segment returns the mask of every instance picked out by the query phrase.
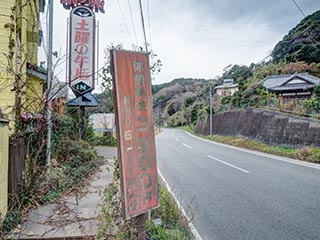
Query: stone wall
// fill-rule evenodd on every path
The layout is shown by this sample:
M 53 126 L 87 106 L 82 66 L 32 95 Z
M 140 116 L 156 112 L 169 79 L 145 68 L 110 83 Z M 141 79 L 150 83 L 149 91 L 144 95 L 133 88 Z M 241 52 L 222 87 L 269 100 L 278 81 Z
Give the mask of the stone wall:
M 282 113 L 256 109 L 249 109 L 245 110 L 241 110 L 216 114 L 213 117 L 213 134 L 220 135 L 228 135 L 241 136 L 246 138 L 258 140 L 270 144 L 288 146 L 320 146 L 320 121 L 313 119 L 304 118 Z M 196 133 L 205 135 L 209 135 L 209 118 L 205 120 L 198 120 L 196 127 Z

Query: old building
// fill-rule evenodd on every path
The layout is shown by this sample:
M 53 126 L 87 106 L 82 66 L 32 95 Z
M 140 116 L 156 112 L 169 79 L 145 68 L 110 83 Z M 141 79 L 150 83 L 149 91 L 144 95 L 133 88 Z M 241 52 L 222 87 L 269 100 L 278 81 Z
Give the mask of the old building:
M 294 73 L 296 74 L 291 74 L 272 76 L 268 76 L 262 81 L 262 85 L 267 88 L 270 93 L 274 93 L 282 99 L 299 99 L 309 98 L 312 96 L 314 88 L 320 84 L 320 78 L 315 77 L 310 75 L 306 73 Z
M 214 88 L 217 95 L 221 97 L 232 96 L 237 90 L 238 92 L 238 84 L 235 84 L 233 79 L 224 79 L 223 84 L 215 87 L 216 88 Z
M 43 32 L 39 30 L 39 13 L 44 10 L 45 0 L 32 0 L 28 1 L 16 0 L 6 0 L 0 4 L 0 97 L 0 107 L 9 118 L 11 129 L 14 125 L 14 120 L 24 113 L 37 113 L 43 111 L 43 103 L 44 88 L 46 76 L 46 70 L 37 66 L 38 58 L 38 46 Z

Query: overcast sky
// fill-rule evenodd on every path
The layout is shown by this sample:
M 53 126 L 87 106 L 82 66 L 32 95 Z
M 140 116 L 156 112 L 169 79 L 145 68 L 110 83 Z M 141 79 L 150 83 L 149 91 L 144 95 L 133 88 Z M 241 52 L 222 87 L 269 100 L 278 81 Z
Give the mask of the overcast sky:
M 294 4 L 293 0 L 172 0 L 168 1 L 160 0 L 142 0 L 147 34 L 147 40 L 152 50 L 156 53 L 163 64 L 161 73 L 154 77 L 153 84 L 158 84 L 171 81 L 175 78 L 182 77 L 203 78 L 210 79 L 222 74 L 223 68 L 230 64 L 242 64 L 247 65 L 258 62 L 268 55 L 275 45 L 288 31 L 302 20 L 303 16 Z M 97 13 L 97 17 L 100 27 L 100 48 L 99 65 L 102 66 L 104 62 L 104 48 L 112 44 L 123 44 L 124 48 L 131 49 L 132 44 L 144 46 L 138 0 L 105 0 L 105 14 Z M 66 24 L 69 11 L 64 9 L 58 0 L 54 0 L 54 50 L 58 51 L 61 57 L 65 55 L 66 35 Z M 308 15 L 320 9 L 320 0 L 295 0 L 304 13 Z M 65 64 L 62 63 L 56 72 L 61 81 L 65 81 Z M 45 15 L 40 18 L 45 21 Z M 45 29 L 45 22 L 41 25 Z

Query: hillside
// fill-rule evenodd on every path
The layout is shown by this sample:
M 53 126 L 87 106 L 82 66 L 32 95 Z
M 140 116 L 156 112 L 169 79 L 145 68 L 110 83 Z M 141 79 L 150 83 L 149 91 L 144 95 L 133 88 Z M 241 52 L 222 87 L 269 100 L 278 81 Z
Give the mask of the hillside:
M 194 122 L 198 116 L 198 112 L 208 107 L 209 91 L 210 85 L 212 86 L 217 83 L 217 80 L 194 79 L 188 78 L 190 79 L 178 78 L 180 79 L 175 79 L 171 82 L 158 85 L 153 85 L 154 105 L 154 112 L 158 123 L 164 121 L 164 122 L 176 117 L 180 118 L 181 122 L 185 123 Z
M 299 61 L 303 61 L 307 63 L 320 62 L 320 10 L 310 15 L 305 18 L 295 27 L 278 43 L 276 45 L 272 53 L 273 60 L 281 60 L 283 59 L 292 62 Z

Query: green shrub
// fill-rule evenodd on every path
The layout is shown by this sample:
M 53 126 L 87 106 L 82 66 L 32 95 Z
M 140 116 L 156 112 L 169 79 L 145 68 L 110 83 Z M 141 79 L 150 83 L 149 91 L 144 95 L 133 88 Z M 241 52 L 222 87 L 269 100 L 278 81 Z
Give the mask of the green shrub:
M 16 211 L 9 211 L 4 219 L 4 220 L 2 224 L 0 224 L 0 235 L 1 237 L 1 233 L 10 231 L 10 230 L 16 226 L 18 222 L 21 222 L 21 215 L 19 211 L 15 210 Z
M 35 200 L 40 203 L 50 202 L 58 198 L 68 189 L 73 188 L 73 189 L 78 187 L 82 184 L 82 180 L 84 179 L 98 167 L 100 163 L 95 151 L 87 142 L 81 141 L 72 141 L 67 139 L 63 139 L 61 143 L 57 149 L 56 156 L 56 162 L 54 163 L 50 172 L 45 179 L 39 180 L 38 187 L 35 192 Z
M 117 141 L 113 134 L 110 132 L 106 132 L 102 137 L 96 136 L 92 137 L 90 141 L 91 144 L 97 146 L 111 146 L 113 147 L 117 145 Z

